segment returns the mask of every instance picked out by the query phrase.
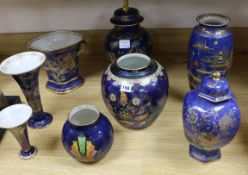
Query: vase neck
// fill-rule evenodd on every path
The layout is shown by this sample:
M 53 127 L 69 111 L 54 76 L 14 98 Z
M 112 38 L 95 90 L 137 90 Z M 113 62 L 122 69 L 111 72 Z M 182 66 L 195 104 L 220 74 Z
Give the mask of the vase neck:
M 100 115 L 100 113 L 96 107 L 92 105 L 81 105 L 74 107 L 70 112 L 68 118 L 69 123 L 73 126 L 76 127 L 85 127 L 90 125 L 96 122 L 98 119 Z
M 135 53 L 133 54 L 128 54 L 121 57 L 115 62 L 112 64 L 110 68 L 112 73 L 116 75 L 117 76 L 125 78 L 140 78 L 149 75 L 153 73 L 157 70 L 157 65 L 155 61 L 147 56 L 142 54 Z

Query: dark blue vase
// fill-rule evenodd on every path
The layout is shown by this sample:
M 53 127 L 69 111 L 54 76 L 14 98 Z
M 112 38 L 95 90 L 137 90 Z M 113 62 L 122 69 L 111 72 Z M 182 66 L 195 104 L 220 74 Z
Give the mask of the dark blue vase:
M 111 30 L 108 34 L 106 38 L 104 43 L 106 52 L 109 59 L 112 62 L 124 55 L 130 53 L 142 53 L 148 55 L 151 53 L 151 49 L 152 49 L 150 37 L 147 31 L 142 27 L 140 25 L 144 18 L 140 15 L 138 10 L 137 9 L 128 7 L 128 1 L 126 0 L 124 2 L 124 7 L 116 10 L 114 13 L 114 16 L 110 19 L 111 23 L 115 25 L 114 29 Z
M 202 77 L 211 75 L 212 73 L 216 71 L 220 72 L 223 76 L 226 76 L 231 66 L 233 50 L 233 36 L 227 26 L 230 20 L 230 18 L 226 16 L 219 14 L 204 14 L 197 17 L 197 22 L 198 20 L 199 25 L 195 26 L 192 32 L 189 45 L 188 75 L 189 79 L 189 84 L 191 89 L 195 89 L 201 81 Z
M 186 94 L 184 101 L 183 112 L 183 119 L 185 135 L 190 144 L 190 156 L 202 162 L 207 163 L 218 159 L 221 157 L 220 148 L 224 146 L 230 142 L 235 136 L 239 129 L 240 123 L 240 111 L 233 94 L 225 78 L 221 77 L 221 73 L 214 73 L 213 76 L 204 77 L 198 88 Z
M 166 100 L 168 96 L 168 86 L 169 88 L 168 78 L 165 70 L 159 63 L 154 60 L 143 54 L 133 53 L 135 54 L 128 54 L 121 57 L 115 62 L 110 65 L 105 72 L 102 77 L 102 93 L 103 99 L 105 103 L 109 110 L 119 123 L 126 127 L 135 129 L 144 128 L 152 124 L 158 116 L 162 110 L 165 104 Z
M 62 132 L 62 140 L 64 147 L 69 154 L 78 161 L 86 163 L 90 163 L 98 161 L 102 159 L 107 153 L 110 149 L 112 145 L 113 141 L 113 128 L 110 122 L 103 114 L 99 112 L 95 106 L 89 105 L 81 105 L 72 109 L 72 110 L 69 114 L 68 120 L 65 123 Z

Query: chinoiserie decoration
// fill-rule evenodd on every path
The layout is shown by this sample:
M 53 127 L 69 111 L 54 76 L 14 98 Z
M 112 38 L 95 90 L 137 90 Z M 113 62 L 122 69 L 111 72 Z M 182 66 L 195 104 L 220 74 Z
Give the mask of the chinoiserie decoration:
M 230 88 L 226 79 L 218 72 L 213 74 L 212 76 L 207 76 L 203 78 L 198 88 L 190 92 L 185 96 L 183 110 L 183 119 L 185 135 L 190 144 L 190 156 L 202 162 L 207 163 L 219 159 L 221 156 L 220 148 L 224 146 L 230 142 L 235 136 L 239 129 L 240 123 L 240 111 L 233 94 Z
M 142 128 L 146 127 L 152 124 L 159 115 L 163 108 L 165 104 L 166 100 L 168 96 L 168 88 L 169 86 L 167 74 L 163 67 L 156 61 L 143 54 L 134 53 L 132 54 L 128 54 L 121 57 L 115 62 L 110 65 L 105 72 L 102 77 L 102 95 L 105 103 L 107 107 L 112 114 L 117 120 L 121 124 L 126 127 L 135 129 Z
M 65 94 L 71 92 L 76 89 L 83 85 L 84 79 L 80 76 L 79 71 L 79 58 L 78 56 L 81 49 L 85 46 L 86 42 L 83 36 L 79 33 L 68 31 L 56 31 L 38 37 L 29 42 L 28 47 L 30 50 L 34 50 L 43 52 L 48 57 L 44 65 L 48 76 L 48 80 L 45 86 L 51 91 L 58 94 Z
M 230 20 L 230 18 L 224 15 L 218 14 L 213 14 L 203 14 L 197 17 L 197 22 L 198 20 L 199 25 L 195 26 L 192 32 L 189 45 L 188 75 L 189 79 L 189 84 L 191 89 L 195 89 L 201 81 L 202 77 L 211 75 L 213 72 L 217 71 L 221 73 L 222 75 L 226 76 L 231 66 L 233 51 L 233 36 L 231 32 L 227 26 Z

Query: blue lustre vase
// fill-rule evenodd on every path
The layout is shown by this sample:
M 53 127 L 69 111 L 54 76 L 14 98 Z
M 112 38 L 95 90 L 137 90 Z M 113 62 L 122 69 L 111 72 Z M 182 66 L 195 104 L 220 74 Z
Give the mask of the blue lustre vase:
M 213 73 L 213 75 L 204 77 L 198 87 L 198 88 L 186 94 L 184 101 L 183 112 L 183 119 L 185 135 L 190 144 L 190 156 L 204 163 L 212 162 L 220 158 L 221 156 L 220 148 L 228 144 L 234 138 L 237 133 L 239 129 L 240 123 L 240 111 L 235 98 L 230 88 L 226 79 L 222 77 L 220 73 Z
M 166 100 L 168 96 L 168 86 L 169 88 L 168 78 L 166 72 L 162 66 L 156 61 L 143 54 L 134 53 L 132 54 L 128 54 L 121 57 L 116 61 L 109 66 L 105 72 L 102 77 L 102 94 L 105 104 L 111 113 L 117 120 L 120 124 L 126 127 L 134 129 L 144 128 L 152 124 L 159 115 L 163 108 L 165 104 Z
M 114 12 L 114 16 L 110 19 L 111 23 L 115 25 L 114 29 L 111 30 L 108 34 L 106 38 L 104 43 L 107 56 L 111 62 L 115 61 L 119 57 L 129 53 L 142 53 L 148 55 L 150 54 L 152 49 L 150 37 L 147 31 L 142 27 L 140 25 L 144 18 L 140 15 L 138 10 L 134 8 L 128 7 L 128 0 L 124 0 L 124 4 L 123 8 L 118 9 Z
M 111 147 L 113 142 L 113 128 L 110 122 L 103 114 L 99 112 L 95 106 L 91 105 L 81 105 L 72 109 L 69 115 L 68 119 L 65 123 L 63 127 L 62 134 L 62 140 L 64 147 L 69 154 L 75 159 L 81 162 L 86 163 L 91 163 L 96 162 L 100 160 L 107 154 Z
M 8 58 L 1 63 L 0 70 L 3 74 L 12 76 L 20 86 L 29 105 L 32 107 L 33 113 L 31 117 L 28 121 L 29 128 L 30 127 L 35 129 L 39 129 L 45 127 L 46 127 L 52 122 L 53 118 L 51 114 L 46 112 L 44 112 L 41 101 L 39 89 L 39 75 L 40 67 L 42 66 L 46 59 L 46 57 L 43 53 L 39 52 L 30 51 L 28 52 L 24 52 L 16 54 Z
M 48 80 L 46 84 L 47 89 L 55 93 L 60 94 L 66 94 L 73 91 L 83 85 L 84 80 L 79 73 L 79 55 L 81 49 L 85 46 L 86 42 L 81 34 L 69 31 L 55 31 L 35 38 L 29 42 L 28 47 L 30 50 L 34 50 L 42 52 L 47 55 L 47 59 L 44 65 L 46 71 L 48 76 Z
M 195 89 L 201 81 L 202 77 L 211 75 L 212 73 L 216 71 L 220 72 L 223 76 L 226 76 L 231 66 L 233 51 L 233 36 L 231 32 L 227 26 L 230 20 L 230 18 L 226 16 L 219 14 L 203 14 L 197 17 L 199 25 L 195 26 L 192 32 L 189 45 L 188 75 L 190 88 Z

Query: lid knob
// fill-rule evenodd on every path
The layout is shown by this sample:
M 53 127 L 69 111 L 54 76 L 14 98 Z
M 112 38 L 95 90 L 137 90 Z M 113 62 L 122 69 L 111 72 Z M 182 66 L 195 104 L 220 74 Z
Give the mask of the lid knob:
M 214 72 L 212 75 L 212 79 L 216 81 L 219 81 L 221 78 L 221 73 L 219 72 Z
M 129 1 L 128 0 L 124 0 L 123 10 L 126 12 L 128 11 L 129 7 Z

